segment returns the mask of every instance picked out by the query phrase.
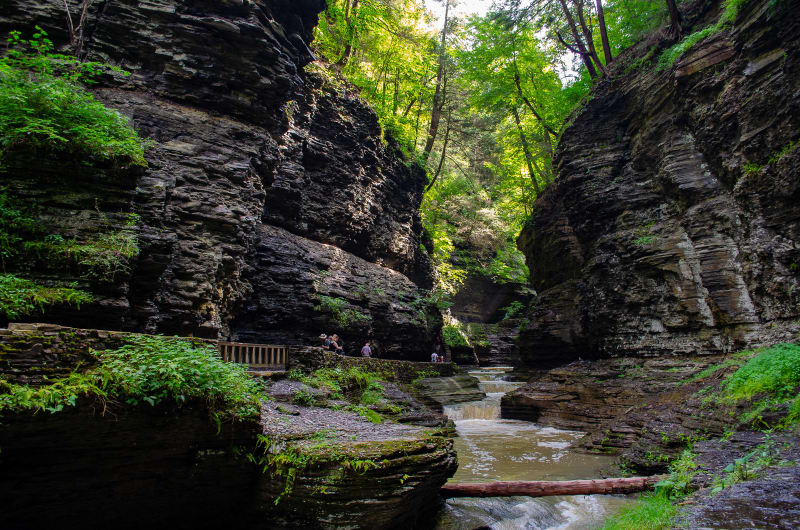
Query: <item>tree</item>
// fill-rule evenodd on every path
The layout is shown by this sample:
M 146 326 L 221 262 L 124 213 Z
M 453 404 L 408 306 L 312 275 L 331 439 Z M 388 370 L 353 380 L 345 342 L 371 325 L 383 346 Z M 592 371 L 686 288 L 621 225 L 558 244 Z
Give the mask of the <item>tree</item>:
M 447 84 L 445 71 L 446 65 L 446 39 L 447 35 L 450 0 L 445 0 L 445 10 L 444 21 L 441 36 L 441 43 L 439 49 L 439 54 L 437 76 L 431 111 L 431 115 L 429 129 L 427 139 L 423 151 L 423 155 L 426 159 L 430 154 L 437 135 L 443 102 L 443 83 Z

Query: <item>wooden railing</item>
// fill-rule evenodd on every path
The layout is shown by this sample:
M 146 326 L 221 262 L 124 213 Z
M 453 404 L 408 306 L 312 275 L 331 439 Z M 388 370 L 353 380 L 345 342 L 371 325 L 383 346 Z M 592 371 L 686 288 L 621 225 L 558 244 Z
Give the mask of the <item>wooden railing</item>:
M 288 350 L 286 346 L 229 342 L 218 341 L 218 346 L 221 358 L 225 361 L 249 365 L 250 368 L 261 370 L 286 370 L 288 359 Z

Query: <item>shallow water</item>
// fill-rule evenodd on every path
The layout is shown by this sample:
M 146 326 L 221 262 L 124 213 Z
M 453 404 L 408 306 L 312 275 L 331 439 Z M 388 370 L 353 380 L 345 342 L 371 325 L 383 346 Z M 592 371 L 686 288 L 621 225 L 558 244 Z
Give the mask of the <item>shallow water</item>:
M 522 384 L 504 380 L 511 369 L 496 367 L 469 372 L 478 379 L 487 396 L 484 401 L 463 403 L 445 407 L 445 413 L 455 421 L 459 436 L 454 440 L 459 460 L 459 469 L 450 482 L 485 482 L 499 480 L 567 480 L 599 477 L 601 469 L 609 464 L 611 459 L 605 456 L 570 453 L 567 448 L 570 444 L 581 437 L 583 433 L 556 429 L 522 421 L 500 419 L 500 399 L 504 393 L 518 387 Z M 597 527 L 608 516 L 630 501 L 626 496 L 584 496 L 485 498 L 467 498 L 449 499 L 436 524 L 436 529 L 470 529 L 487 526 L 493 529 L 583 529 Z

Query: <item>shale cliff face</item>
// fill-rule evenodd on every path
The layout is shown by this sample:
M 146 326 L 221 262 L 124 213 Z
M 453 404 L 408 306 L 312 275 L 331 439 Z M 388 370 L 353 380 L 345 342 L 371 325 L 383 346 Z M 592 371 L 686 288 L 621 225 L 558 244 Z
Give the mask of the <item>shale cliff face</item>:
M 361 315 L 349 341 L 369 335 L 409 357 L 418 345 L 429 343 L 440 322 L 418 288 L 430 286 L 431 270 L 427 254 L 419 248 L 421 225 L 418 210 L 426 177 L 418 167 L 406 165 L 381 139 L 376 114 L 326 75 L 323 68 L 306 66 L 314 59 L 308 47 L 323 2 L 316 0 L 293 2 L 160 0 L 152 2 L 100 2 L 91 7 L 83 50 L 87 59 L 109 62 L 131 72 L 129 77 L 106 75 L 95 92 L 99 100 L 131 117 L 136 128 L 156 142 L 147 155 L 149 168 L 125 169 L 21 151 L 10 154 L 2 176 L 11 193 L 27 202 L 37 202 L 47 232 L 80 239 L 125 224 L 124 211 L 139 214 L 135 229 L 141 251 L 124 273 L 100 280 L 32 258 L 10 269 L 40 281 L 72 281 L 95 294 L 96 302 L 77 311 L 56 311 L 31 318 L 72 325 L 253 340 L 307 343 L 323 332 L 337 332 L 342 326 L 335 312 L 321 303 L 321 296 L 336 297 L 346 312 Z M 44 28 L 57 46 L 67 43 L 64 4 L 55 0 L 34 3 L 10 0 L 0 16 L 0 35 L 16 29 L 30 36 L 35 24 Z M 335 293 L 312 279 L 316 275 L 339 277 L 340 290 Z M 365 285 L 363 293 L 344 292 L 353 285 Z M 344 270 L 330 264 L 340 262 L 355 264 Z M 309 284 L 297 291 L 285 286 L 299 283 Z M 307 270 L 301 278 L 292 271 Z
M 562 136 L 556 158 L 558 179 L 536 203 L 532 220 L 517 242 L 526 255 L 539 298 L 521 338 L 522 356 L 531 365 L 561 364 L 579 358 L 725 352 L 789 339 L 797 330 L 800 311 L 800 149 L 796 149 L 800 127 L 800 23 L 790 10 L 791 2 L 752 1 L 743 6 L 733 27 L 699 43 L 668 69 L 659 71 L 645 54 L 650 46 L 663 47 L 669 43 L 654 39 L 633 50 L 629 61 L 619 58 L 616 72 L 599 86 Z M 714 22 L 720 11 L 701 13 L 695 29 Z M 638 54 L 645 66 L 623 71 Z

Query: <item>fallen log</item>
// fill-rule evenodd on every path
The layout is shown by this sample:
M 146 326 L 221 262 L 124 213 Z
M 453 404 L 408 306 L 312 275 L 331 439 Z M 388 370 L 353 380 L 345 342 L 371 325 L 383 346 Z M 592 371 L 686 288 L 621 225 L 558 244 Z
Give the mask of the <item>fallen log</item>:
M 444 498 L 459 497 L 491 497 L 524 496 L 536 497 L 562 495 L 616 494 L 640 492 L 652 489 L 654 484 L 663 479 L 664 476 L 616 478 L 585 480 L 559 481 L 521 481 L 478 483 L 459 483 L 445 484 L 439 491 Z

